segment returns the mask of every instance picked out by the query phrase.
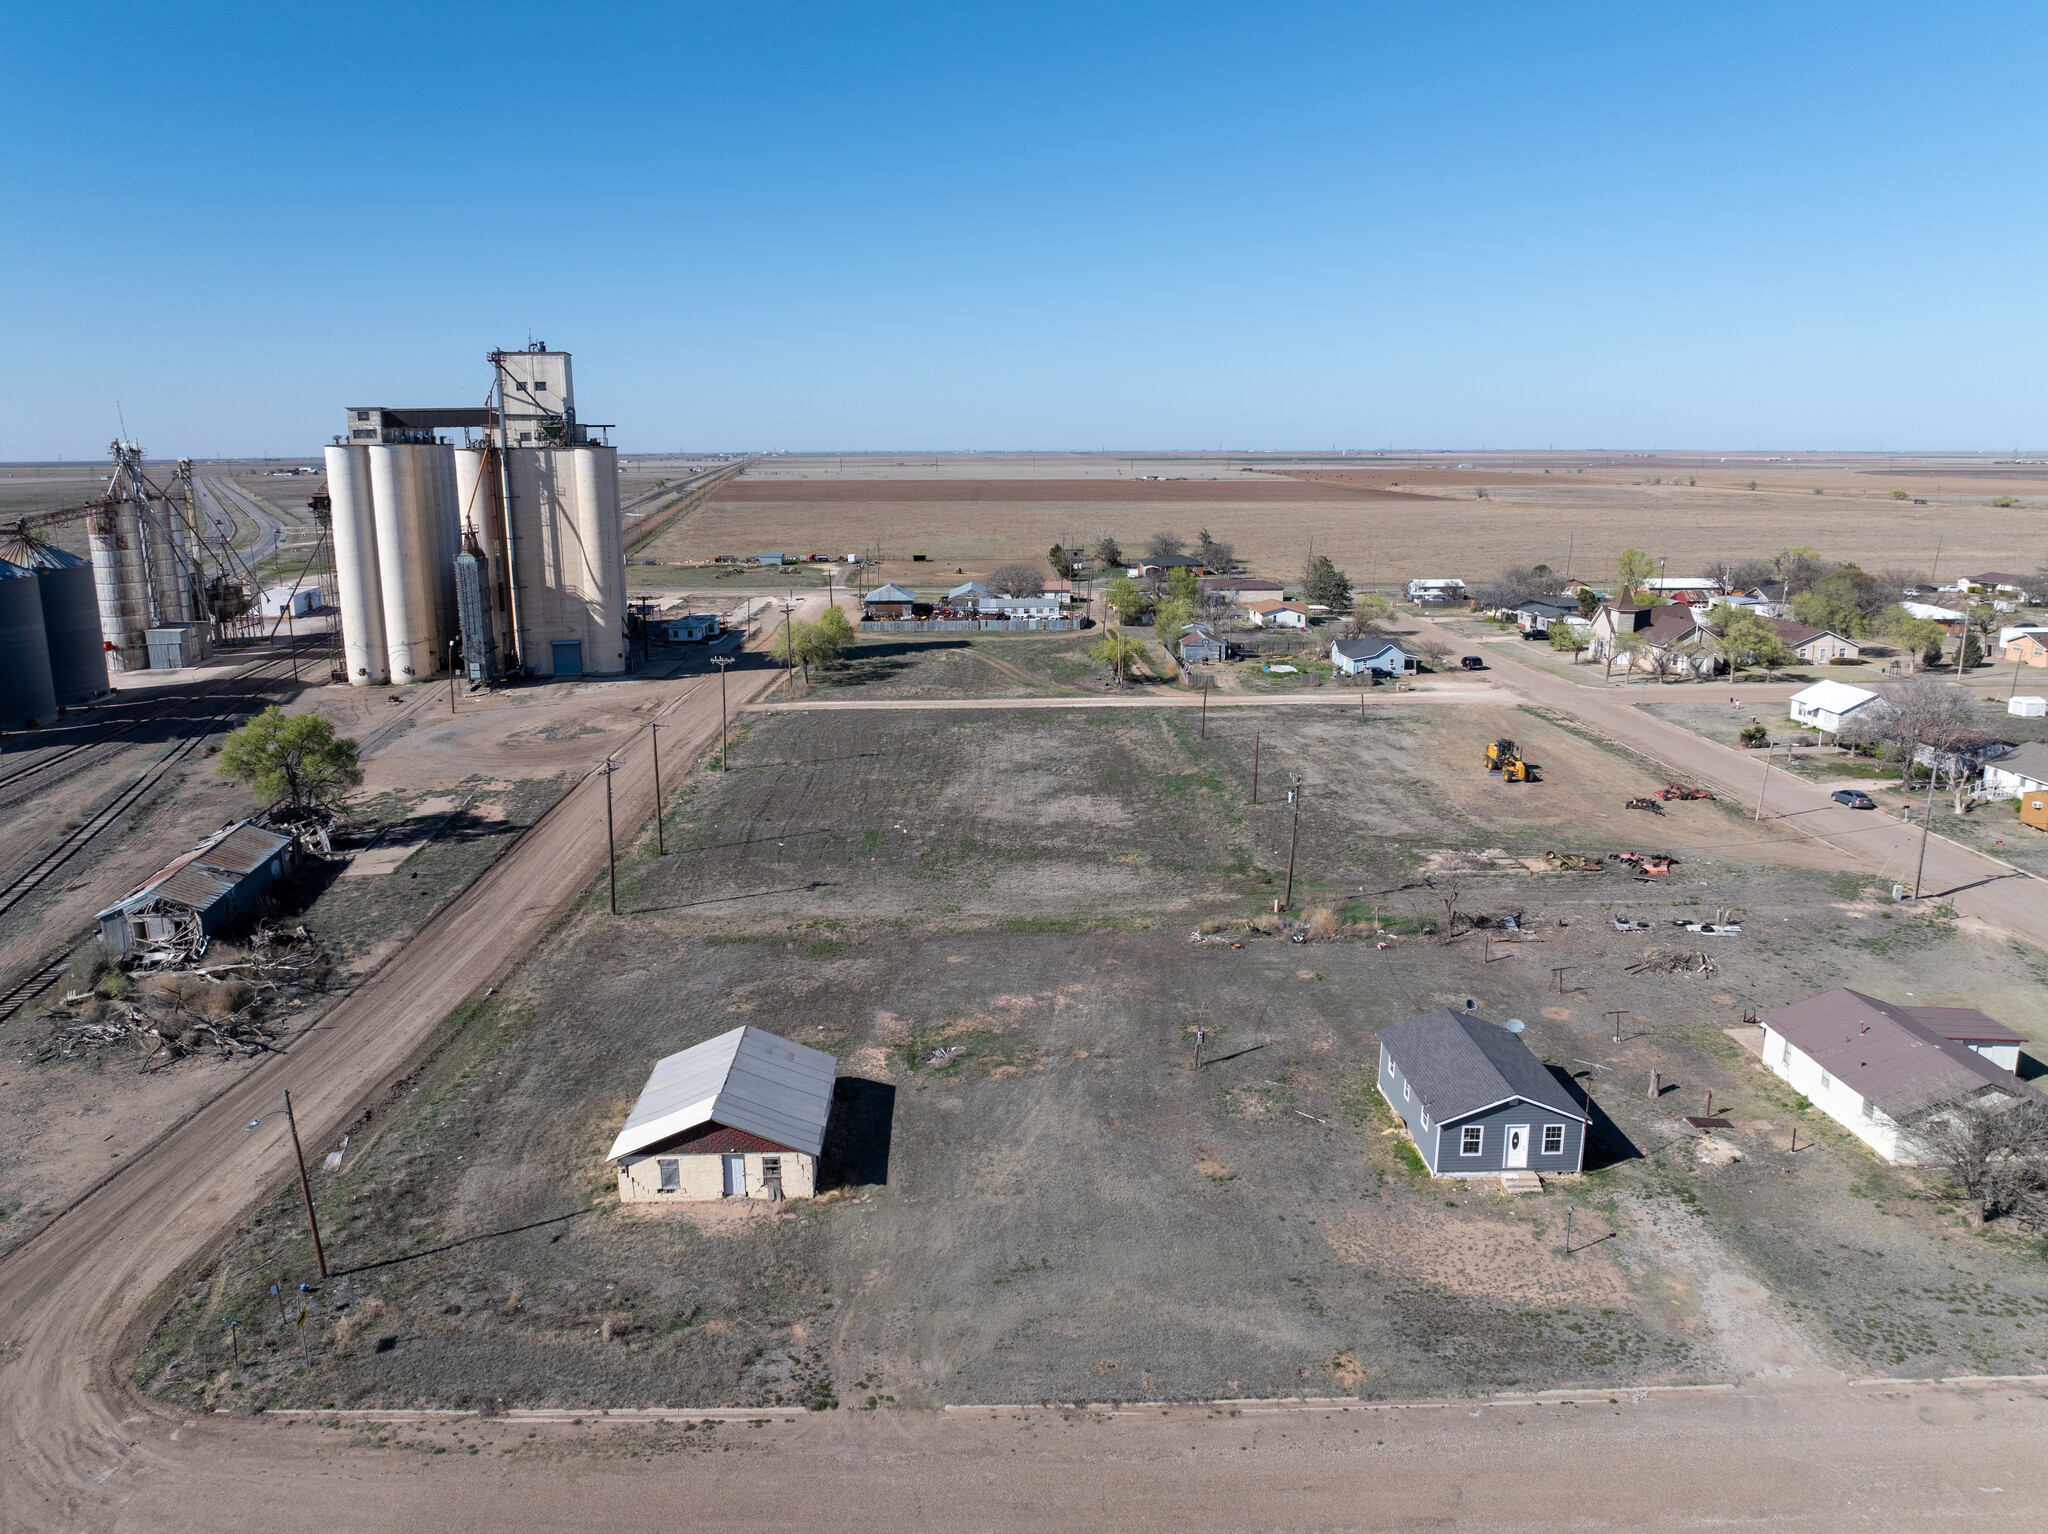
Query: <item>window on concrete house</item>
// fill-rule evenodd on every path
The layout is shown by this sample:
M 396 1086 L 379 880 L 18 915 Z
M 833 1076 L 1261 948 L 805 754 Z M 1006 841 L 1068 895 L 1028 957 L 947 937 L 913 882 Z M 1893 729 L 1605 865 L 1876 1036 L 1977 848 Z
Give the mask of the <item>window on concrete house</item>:
M 781 1176 L 781 1168 L 780 1157 L 763 1157 L 762 1166 L 762 1175 L 764 1180 L 779 1180 Z
M 546 380 L 536 380 L 533 384 L 533 389 L 537 392 L 543 392 L 547 390 L 548 384 Z
M 366 422 L 370 419 L 370 413 L 366 410 L 359 410 L 356 414 L 356 420 Z
M 1564 1127 L 1560 1124 L 1543 1125 L 1542 1154 L 1549 1155 L 1562 1154 L 1564 1146 Z
M 1462 1130 L 1461 1143 L 1461 1154 L 1465 1156 L 1476 1156 L 1482 1154 L 1483 1144 L 1483 1126 L 1467 1126 Z
M 1832 1078 L 1829 1073 L 1824 1071 L 1821 1073 L 1820 1084 L 1823 1091 L 1831 1090 L 1834 1083 Z
M 659 1185 L 661 1191 L 678 1191 L 680 1187 L 679 1160 L 670 1158 L 658 1159 Z

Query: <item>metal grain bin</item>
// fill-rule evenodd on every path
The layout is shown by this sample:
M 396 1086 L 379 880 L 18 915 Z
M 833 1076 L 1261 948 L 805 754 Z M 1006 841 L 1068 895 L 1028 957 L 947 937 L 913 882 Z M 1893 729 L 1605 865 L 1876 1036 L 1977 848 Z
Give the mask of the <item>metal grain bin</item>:
M 42 725 L 54 722 L 57 706 L 36 572 L 8 561 L 0 561 L 0 729 L 24 729 L 31 719 Z
M 55 696 L 59 704 L 69 705 L 83 703 L 109 690 L 108 668 L 90 559 L 44 544 L 34 544 L 19 561 L 36 572 Z

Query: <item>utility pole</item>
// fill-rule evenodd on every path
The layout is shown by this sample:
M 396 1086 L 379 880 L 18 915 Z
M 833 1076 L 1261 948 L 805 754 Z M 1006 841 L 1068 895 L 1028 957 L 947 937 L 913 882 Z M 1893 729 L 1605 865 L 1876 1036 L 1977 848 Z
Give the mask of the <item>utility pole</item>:
M 1763 806 L 1765 789 L 1767 785 L 1771 759 L 1776 746 L 1772 744 L 1767 750 L 1763 779 L 1760 783 L 1758 800 L 1756 810 L 1753 816 L 1754 821 L 1760 822 L 1761 810 Z
M 284 1095 L 286 1115 L 290 1129 L 310 1229 L 315 1249 L 320 1278 L 325 1281 L 329 1276 L 308 1176 L 288 1089 Z
M 608 861 L 609 908 L 611 914 L 617 915 L 616 890 L 615 842 L 611 777 L 616 767 L 611 757 L 607 757 L 599 770 L 605 784 Z
M 788 665 L 788 691 L 790 696 L 794 697 L 796 682 L 796 660 L 793 642 L 791 635 L 791 616 L 796 605 L 792 599 L 779 603 L 784 617 L 785 646 Z
M 1630 1014 L 1625 1010 L 1618 1010 L 1603 1014 L 1613 1019 L 1614 1026 L 1613 1041 L 1617 1044 L 1621 1042 L 1621 1023 L 1623 1018 Z
M 659 764 L 659 753 L 658 734 L 662 726 L 658 721 L 650 726 L 653 761 L 658 856 L 665 856 L 665 846 L 663 824 L 663 805 Z
M 1292 808 L 1289 863 L 1282 909 L 1291 909 L 1291 894 L 1298 838 L 1299 807 L 1301 778 L 1299 774 L 1293 774 L 1287 800 Z
M 1923 832 L 1916 868 L 1913 899 L 1917 902 L 1921 897 L 1922 878 L 1929 830 L 1931 826 L 1932 802 L 1936 778 L 1934 765 L 1930 764 L 1928 795 L 1923 820 Z
M 295 684 L 299 681 L 296 654 L 295 624 L 293 620 L 292 607 L 293 599 L 296 594 L 295 589 L 293 595 L 286 598 L 286 615 L 288 634 L 288 647 L 290 652 L 293 680 Z M 2018 673 L 2016 664 L 2015 673 L 2015 687 Z
M 1564 1255 L 1568 1258 L 1572 1253 L 1571 1237 L 1572 1218 L 1574 1213 L 1574 1205 L 1567 1203 L 1566 1212 Z
M 449 696 L 451 716 L 456 714 L 456 676 L 454 668 L 455 648 L 458 641 L 451 639 L 448 643 Z
M 1261 732 L 1255 729 L 1254 754 L 1251 801 L 1255 806 L 1258 801 L 1259 760 Z
M 712 657 L 712 664 L 719 668 L 721 688 L 721 735 L 720 768 L 721 773 L 729 770 L 727 739 L 726 672 L 734 663 L 734 657 L 728 656 Z
M 1202 1066 L 1202 1056 L 1206 1030 L 1198 1027 L 1195 1031 L 1196 1047 L 1195 1053 L 1194 1070 L 1198 1073 Z
M 1209 694 L 1209 685 L 1205 682 L 1203 687 L 1200 738 L 1206 740 L 1206 712 Z

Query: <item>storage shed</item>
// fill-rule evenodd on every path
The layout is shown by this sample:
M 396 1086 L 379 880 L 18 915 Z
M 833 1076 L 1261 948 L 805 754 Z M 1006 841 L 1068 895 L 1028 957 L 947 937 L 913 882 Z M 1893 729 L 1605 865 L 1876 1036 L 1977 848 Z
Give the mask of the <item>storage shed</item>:
M 869 619 L 907 619 L 914 616 L 915 595 L 909 590 L 899 585 L 888 583 L 872 588 L 863 598 L 863 617 Z
M 1402 1120 L 1433 1177 L 1495 1176 L 1518 1169 L 1558 1176 L 1582 1171 L 1587 1112 L 1516 1035 L 1472 1013 L 1440 1008 L 1387 1028 L 1380 1034 L 1379 1091 Z
M 245 820 L 228 824 L 120 900 L 99 913 L 100 942 L 109 960 L 117 961 L 153 947 L 186 954 L 201 952 L 212 938 L 229 934 L 252 919 L 262 898 L 291 868 L 293 843 L 288 836 Z
M 838 1069 L 832 1056 L 747 1025 L 659 1060 L 606 1157 L 617 1166 L 620 1197 L 626 1203 L 812 1196 Z

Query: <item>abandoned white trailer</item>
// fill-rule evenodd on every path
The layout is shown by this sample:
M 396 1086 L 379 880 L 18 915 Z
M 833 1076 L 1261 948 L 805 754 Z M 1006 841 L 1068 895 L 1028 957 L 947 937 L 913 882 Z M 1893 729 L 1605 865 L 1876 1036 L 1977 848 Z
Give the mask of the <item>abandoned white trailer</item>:
M 606 1158 L 617 1164 L 620 1195 L 624 1202 L 810 1197 L 816 1192 L 817 1167 L 833 1097 L 838 1062 L 832 1055 L 744 1026 L 659 1060 Z

